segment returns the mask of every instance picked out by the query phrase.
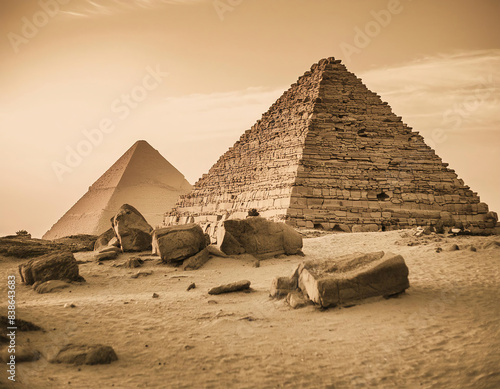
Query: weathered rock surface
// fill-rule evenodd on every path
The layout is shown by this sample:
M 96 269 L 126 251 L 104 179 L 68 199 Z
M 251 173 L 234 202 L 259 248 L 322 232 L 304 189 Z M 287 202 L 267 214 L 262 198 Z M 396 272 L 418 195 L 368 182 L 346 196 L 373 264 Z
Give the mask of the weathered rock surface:
M 126 252 L 133 251 L 145 251 L 151 249 L 151 244 L 152 240 L 151 236 L 152 228 L 147 222 L 140 212 L 132 206 L 124 203 L 113 218 L 112 223 L 115 234 L 119 241 L 122 251 Z
M 274 222 L 260 217 L 250 217 L 240 220 L 226 220 L 218 232 L 218 236 L 217 240 L 221 250 L 229 255 L 236 255 L 244 253 L 249 253 L 259 258 L 264 258 L 282 254 L 292 255 L 297 254 L 302 247 L 302 236 L 291 227 L 283 223 Z
M 203 250 L 191 257 L 190 257 L 183 262 L 183 269 L 186 270 L 195 270 L 199 269 L 206 263 L 207 263 L 210 258 L 209 251 L 206 247 Z
M 60 238 L 53 240 L 53 242 L 58 243 L 64 244 L 69 247 L 70 252 L 75 252 L 90 251 L 94 250 L 94 247 L 98 237 L 94 235 L 80 234 L 78 235 L 72 235 Z
M 226 258 L 229 257 L 221 250 L 216 246 L 212 244 L 211 244 L 207 246 L 210 255 Z
M 202 229 L 199 225 L 193 223 L 180 226 L 173 226 L 154 230 L 152 234 L 153 240 L 153 253 L 159 255 L 162 261 L 166 263 L 179 262 L 196 254 L 206 247 L 206 239 Z
M 58 280 L 48 280 L 50 281 L 41 282 L 37 281 L 33 286 L 33 289 L 37 292 L 41 294 L 48 293 L 50 293 L 67 288 L 71 286 L 70 284 L 64 281 Z
M 286 300 L 289 305 L 294 309 L 296 309 L 301 308 L 306 306 L 308 302 L 306 298 L 305 299 L 302 293 L 297 291 L 294 291 L 289 293 L 286 297 Z
M 67 250 L 69 246 L 59 243 L 38 239 L 34 239 L 22 238 L 14 236 L 0 238 L 0 254 L 7 256 L 10 256 L 18 258 L 30 258 L 47 254 L 56 251 Z
M 113 238 L 116 238 L 115 233 L 113 228 L 110 228 L 98 237 L 94 245 L 94 249 L 95 251 L 99 251 L 105 247 L 107 247 L 110 242 Z
M 44 282 L 51 280 L 76 281 L 83 281 L 83 277 L 79 276 L 79 269 L 75 259 L 72 253 L 68 251 L 59 252 L 48 254 L 31 260 L 26 263 L 19 266 L 19 272 L 21 276 L 21 280 L 27 285 L 31 285 L 38 281 Z
M 94 345 L 82 345 L 68 344 L 62 348 L 54 358 L 49 361 L 52 363 L 60 363 L 80 365 L 84 364 L 89 365 L 104 364 L 108 364 L 119 359 L 111 346 L 106 346 L 98 344 Z
M 226 293 L 236 292 L 239 291 L 248 290 L 250 287 L 251 282 L 246 280 L 244 280 L 220 286 L 211 289 L 208 293 L 211 295 L 216 295 Z
M 298 288 L 298 275 L 288 277 L 275 277 L 272 282 L 270 292 L 270 296 L 275 298 L 279 298 L 287 296 L 290 293 L 294 291 Z
M 124 267 L 129 268 L 135 268 L 142 267 L 145 261 L 139 258 L 130 258 L 125 262 Z
M 98 252 L 94 254 L 94 259 L 98 261 L 115 259 L 121 253 L 121 249 L 115 246 L 107 246 L 103 248 Z
M 403 292 L 409 287 L 408 274 L 408 269 L 402 256 L 390 253 L 377 252 L 365 254 L 354 254 L 325 261 L 309 261 L 302 264 L 299 268 L 299 288 L 306 293 L 311 301 L 324 307 L 343 305 L 354 301 L 377 296 L 389 296 Z

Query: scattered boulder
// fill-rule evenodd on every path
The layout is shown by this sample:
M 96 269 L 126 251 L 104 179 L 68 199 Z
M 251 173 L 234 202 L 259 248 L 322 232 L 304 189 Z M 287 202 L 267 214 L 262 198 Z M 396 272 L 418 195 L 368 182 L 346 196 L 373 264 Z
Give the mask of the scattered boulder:
M 287 303 L 294 309 L 296 309 L 304 307 L 307 305 L 307 301 L 304 297 L 303 294 L 297 291 L 289 292 L 286 298 Z
M 326 308 L 331 306 L 344 305 L 353 301 L 378 296 L 390 296 L 404 292 L 409 287 L 408 274 L 408 269 L 402 256 L 389 253 L 382 252 L 363 254 L 357 253 L 325 261 L 309 261 L 302 264 L 298 269 L 299 277 L 298 286 L 313 302 Z
M 111 346 L 106 346 L 98 344 L 94 345 L 82 345 L 68 344 L 62 348 L 54 358 L 49 361 L 52 363 L 60 363 L 80 365 L 84 364 L 89 365 L 104 364 L 108 364 L 119 359 Z
M 237 255 L 245 253 L 250 253 L 261 259 L 270 257 L 281 254 L 294 255 L 302 248 L 302 236 L 291 227 L 284 223 L 279 223 L 271 221 L 261 217 L 247 217 L 246 219 L 240 220 L 237 219 L 224 221 L 221 227 L 217 232 L 217 243 L 219 248 L 227 255 Z
M 250 287 L 251 282 L 246 280 L 244 280 L 220 286 L 211 289 L 208 293 L 211 295 L 216 295 L 226 293 L 236 292 L 239 291 L 248 290 Z
M 8 332 L 7 327 L 11 326 L 10 321 L 7 316 L 0 315 L 0 344 L 10 343 L 10 339 L 8 336 Z M 42 331 L 42 328 L 28 321 L 16 317 L 15 322 L 18 331 Z
M 159 298 L 159 295 L 157 293 L 153 293 L 152 296 L 152 298 Z
M 456 251 L 460 250 L 458 245 L 456 244 L 452 244 L 452 245 L 448 247 L 446 251 Z
M 209 253 L 209 249 L 205 248 L 193 256 L 186 259 L 183 263 L 183 270 L 196 270 L 201 268 L 210 258 Z
M 45 255 L 31 260 L 26 263 L 19 266 L 19 272 L 21 276 L 21 280 L 27 285 L 32 285 L 37 281 L 43 282 L 51 280 L 76 281 L 85 281 L 79 274 L 79 269 L 75 259 L 72 253 L 68 251 L 63 251 Z
M 115 234 L 119 241 L 123 252 L 136 251 L 145 251 L 151 249 L 151 244 L 152 240 L 151 236 L 152 228 L 147 222 L 140 212 L 132 206 L 124 203 L 120 208 L 116 215 L 112 218 L 112 224 Z
M 94 245 L 94 251 L 99 251 L 108 246 L 109 242 L 114 238 L 116 238 L 113 228 L 110 228 L 98 237 Z
M 491 241 L 484 244 L 483 249 L 493 249 L 500 248 L 500 242 L 498 241 Z
M 199 225 L 192 223 L 191 224 L 172 226 L 154 230 L 152 234 L 153 238 L 152 247 L 153 245 L 153 254 L 158 254 L 161 258 L 162 262 L 167 263 L 179 262 L 198 253 L 206 247 L 206 240 L 203 231 Z
M 194 283 L 192 283 L 188 286 L 187 291 L 189 291 L 196 288 L 196 284 Z
M 94 254 L 94 259 L 97 261 L 108 260 L 117 258 L 118 254 L 122 253 L 121 252 L 121 249 L 117 247 L 113 246 L 108 246 L 100 250 L 98 253 Z
M 408 274 L 408 269 L 402 257 L 391 253 L 377 252 L 365 254 L 357 253 L 329 260 L 322 260 L 309 261 L 301 263 L 290 277 L 278 277 L 273 280 L 270 292 L 271 297 L 280 297 L 287 296 L 287 300 L 291 306 L 303 306 L 302 298 L 307 298 L 323 308 L 340 305 L 352 305 L 352 301 L 378 296 L 389 297 L 403 292 L 409 287 Z M 300 290 L 302 294 L 294 294 Z
M 77 235 L 72 235 L 60 238 L 53 240 L 53 242 L 63 244 L 69 247 L 69 250 L 74 253 L 74 252 L 93 251 L 96 241 L 98 237 L 94 235 L 81 234 Z
M 50 293 L 67 288 L 71 286 L 70 284 L 64 281 L 58 280 L 51 280 L 43 282 L 38 281 L 33 284 L 33 289 L 37 292 L 41 294 L 48 293 Z
M 129 268 L 137 268 L 143 266 L 144 262 L 144 260 L 138 258 L 132 257 L 125 262 L 124 267 Z

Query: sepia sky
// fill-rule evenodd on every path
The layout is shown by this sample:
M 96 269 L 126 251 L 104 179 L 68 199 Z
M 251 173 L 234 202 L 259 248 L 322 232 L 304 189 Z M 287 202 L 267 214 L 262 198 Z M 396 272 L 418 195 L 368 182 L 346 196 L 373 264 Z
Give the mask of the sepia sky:
M 341 58 L 349 70 L 359 75 L 370 89 L 378 93 L 408 125 L 419 131 L 445 162 L 495 211 L 500 211 L 500 61 L 500 2 L 493 0 L 355 0 L 40 0 L 0 0 L 0 176 L 0 236 L 23 228 L 40 238 L 135 141 L 144 138 L 193 183 L 240 137 L 297 78 L 323 57 Z

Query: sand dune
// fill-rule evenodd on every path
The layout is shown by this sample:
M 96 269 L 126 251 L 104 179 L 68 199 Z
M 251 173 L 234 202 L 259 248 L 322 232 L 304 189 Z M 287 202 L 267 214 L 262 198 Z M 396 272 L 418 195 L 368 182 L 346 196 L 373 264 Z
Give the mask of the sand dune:
M 391 300 L 373 299 L 350 308 L 321 311 L 312 306 L 293 311 L 282 301 L 268 299 L 268 291 L 273 276 L 289 274 L 303 258 L 296 256 L 264 260 L 259 268 L 253 268 L 251 259 L 214 258 L 201 270 L 188 272 L 157 264 L 157 258 L 149 257 L 141 271 L 153 271 L 152 275 L 133 279 L 129 277 L 138 271 L 111 266 L 133 255 L 128 254 L 99 266 L 94 261 L 80 265 L 80 272 L 88 282 L 55 293 L 40 295 L 23 285 L 18 285 L 18 317 L 30 320 L 46 329 L 45 333 L 27 332 L 18 334 L 18 343 L 31 345 L 43 353 L 44 358 L 36 362 L 17 364 L 17 388 L 277 388 L 500 388 L 500 249 L 480 249 L 491 237 L 468 237 L 446 238 L 408 247 L 410 240 L 402 230 L 383 233 L 338 234 L 304 239 L 305 258 L 324 258 L 351 253 L 384 250 L 403 254 L 410 271 L 410 288 L 405 295 Z M 46 360 L 63 345 L 69 343 L 100 343 L 112 345 L 120 360 L 109 365 L 79 367 L 49 364 Z M 212 286 L 247 278 L 252 282 L 253 292 L 211 296 L 207 292 Z M 19 261 L 3 257 L 1 271 L 3 279 L 16 271 Z M 436 252 L 437 247 L 445 248 L 456 242 L 463 250 Z M 90 260 L 92 253 L 78 253 L 77 260 Z M 188 292 L 186 288 L 193 281 L 197 288 Z M 64 308 L 65 303 L 74 303 L 76 308 Z M 477 247 L 477 252 L 469 251 L 468 244 Z M 6 296 L 6 288 L 2 284 L 1 293 Z M 160 294 L 158 299 L 151 298 L 154 292 Z

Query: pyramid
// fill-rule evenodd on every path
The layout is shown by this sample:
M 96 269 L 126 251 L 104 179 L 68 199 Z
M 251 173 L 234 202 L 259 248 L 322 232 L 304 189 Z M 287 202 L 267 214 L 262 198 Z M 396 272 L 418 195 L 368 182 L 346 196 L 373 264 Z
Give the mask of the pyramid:
M 338 60 L 327 58 L 314 65 L 274 103 L 261 119 L 236 142 L 195 185 L 191 192 L 181 197 L 173 211 L 165 216 L 165 225 L 191 221 L 211 223 L 227 218 L 244 218 L 249 210 L 255 208 L 262 216 L 287 223 L 296 227 L 320 228 L 328 230 L 361 231 L 407 228 L 416 225 L 432 225 L 441 219 L 446 226 L 459 223 L 478 228 L 492 228 L 496 222 L 488 212 L 488 207 L 425 143 L 423 137 L 406 125 L 377 94 L 372 92 Z
M 141 212 L 151 226 L 155 226 L 161 224 L 165 210 L 171 209 L 180 195 L 188 192 L 192 188 L 181 173 L 144 140 L 139 140 L 131 147 L 91 186 L 86 194 L 61 217 L 43 237 L 43 239 L 54 239 L 69 235 L 82 234 L 99 235 L 111 227 L 110 220 L 122 205 L 126 203 L 131 204 Z

